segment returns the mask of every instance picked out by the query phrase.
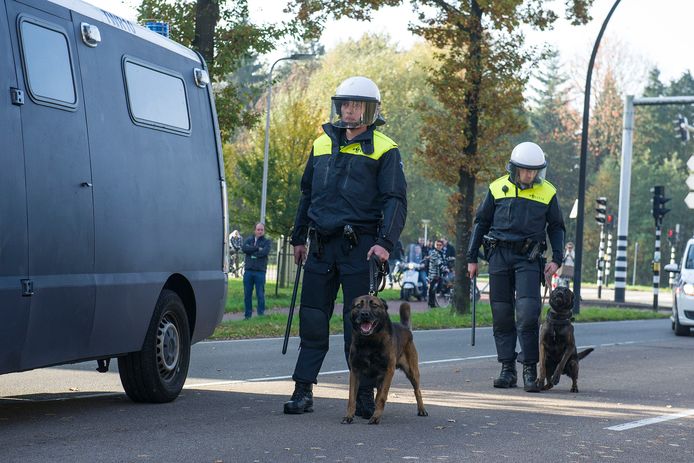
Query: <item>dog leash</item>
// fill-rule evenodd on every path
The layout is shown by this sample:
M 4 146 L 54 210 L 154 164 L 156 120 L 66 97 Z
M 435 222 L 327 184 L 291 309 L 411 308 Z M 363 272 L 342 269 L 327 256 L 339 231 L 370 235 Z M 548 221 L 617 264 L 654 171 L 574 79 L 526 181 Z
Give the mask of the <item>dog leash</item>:
M 388 265 L 387 261 L 381 262 L 379 257 L 374 254 L 373 253 L 369 261 L 369 295 L 373 296 L 377 296 L 379 292 L 385 288 L 385 278 L 388 273 Z

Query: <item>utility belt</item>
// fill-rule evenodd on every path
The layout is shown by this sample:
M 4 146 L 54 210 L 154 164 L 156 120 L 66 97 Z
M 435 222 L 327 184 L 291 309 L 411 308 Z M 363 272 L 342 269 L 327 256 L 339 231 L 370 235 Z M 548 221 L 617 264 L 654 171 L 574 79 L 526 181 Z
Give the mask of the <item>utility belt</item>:
M 362 227 L 353 226 L 348 224 L 342 228 L 330 231 L 322 230 L 312 225 L 309 229 L 309 238 L 317 244 L 316 257 L 322 256 L 324 248 L 324 244 L 335 239 L 341 238 L 344 240 L 343 245 L 343 250 L 346 254 L 358 246 L 360 235 L 369 235 L 376 236 L 377 232 L 376 228 Z
M 487 235 L 483 236 L 483 245 L 485 257 L 487 261 L 493 251 L 496 247 L 509 249 L 516 253 L 527 257 L 528 261 L 534 261 L 543 255 L 547 248 L 546 242 L 533 240 L 529 238 L 521 241 L 509 241 L 503 240 Z

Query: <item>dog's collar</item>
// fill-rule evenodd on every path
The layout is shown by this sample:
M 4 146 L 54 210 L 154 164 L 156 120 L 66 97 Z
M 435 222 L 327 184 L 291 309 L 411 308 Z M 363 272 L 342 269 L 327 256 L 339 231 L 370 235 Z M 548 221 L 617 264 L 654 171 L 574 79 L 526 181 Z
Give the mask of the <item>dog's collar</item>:
M 568 316 L 563 316 L 559 314 L 550 308 L 547 313 L 547 319 L 551 324 L 558 325 L 566 325 L 570 324 L 575 320 L 571 312 Z

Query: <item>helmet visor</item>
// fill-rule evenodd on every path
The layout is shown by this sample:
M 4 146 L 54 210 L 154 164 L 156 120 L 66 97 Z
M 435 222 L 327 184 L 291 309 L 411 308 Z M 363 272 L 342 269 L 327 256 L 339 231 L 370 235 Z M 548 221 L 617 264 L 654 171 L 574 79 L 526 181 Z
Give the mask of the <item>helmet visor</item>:
M 380 106 L 379 102 L 375 100 L 351 99 L 348 97 L 332 97 L 331 102 L 331 112 L 330 121 L 331 125 L 340 128 L 354 128 L 372 125 L 378 118 Z
M 529 188 L 534 184 L 540 184 L 544 181 L 546 172 L 546 165 L 539 169 L 530 169 L 521 167 L 516 165 L 512 162 L 507 163 L 507 170 L 509 174 L 509 178 L 511 182 L 517 185 L 522 189 Z

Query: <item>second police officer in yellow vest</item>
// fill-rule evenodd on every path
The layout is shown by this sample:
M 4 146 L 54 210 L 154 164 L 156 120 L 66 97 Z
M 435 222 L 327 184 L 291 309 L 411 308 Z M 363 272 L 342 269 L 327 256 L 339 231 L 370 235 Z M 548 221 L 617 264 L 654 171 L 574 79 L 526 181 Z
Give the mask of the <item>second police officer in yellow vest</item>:
M 493 383 L 494 387 L 503 388 L 515 387 L 517 383 L 516 360 L 523 364 L 524 389 L 529 392 L 538 392 L 536 365 L 539 359 L 539 319 L 541 308 L 540 283 L 544 280 L 549 285 L 548 280 L 561 264 L 565 229 L 554 186 L 544 178 L 547 164 L 544 153 L 538 145 L 525 141 L 514 148 L 507 166 L 508 174 L 492 182 L 485 198 L 476 213 L 475 223 L 467 252 L 468 272 L 472 279 L 478 272 L 478 253 L 480 246 L 484 245 L 486 258 L 489 262 L 490 299 L 493 318 L 493 331 L 498 361 L 502 364 L 501 373 Z M 551 261 L 545 264 L 543 256 L 548 235 L 552 250 Z M 521 353 L 516 353 L 516 341 L 520 341 Z
M 301 196 L 291 239 L 296 262 L 305 261 L 300 307 L 300 350 L 293 376 L 295 388 L 290 400 L 284 404 L 284 413 L 297 414 L 312 411 L 313 403 L 312 387 L 315 383 L 329 345 L 329 324 L 340 285 L 343 293 L 344 345 L 346 357 L 349 351 L 352 329 L 349 314 L 352 299 L 369 292 L 369 258 L 374 254 L 384 263 L 398 241 L 406 218 L 406 184 L 401 158 L 396 143 L 374 128 L 386 122 L 380 117 L 380 93 L 374 82 L 364 77 L 351 77 L 340 84 L 332 98 L 331 122 L 323 125 L 324 134 L 315 140 L 301 182 Z M 373 386 L 362 379 L 357 399 L 357 415 L 370 419 L 374 409 Z M 310 250 L 304 245 L 310 234 Z

